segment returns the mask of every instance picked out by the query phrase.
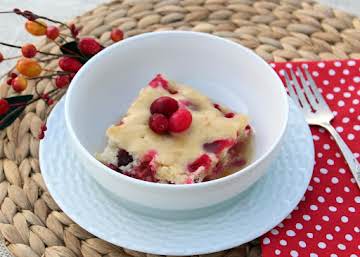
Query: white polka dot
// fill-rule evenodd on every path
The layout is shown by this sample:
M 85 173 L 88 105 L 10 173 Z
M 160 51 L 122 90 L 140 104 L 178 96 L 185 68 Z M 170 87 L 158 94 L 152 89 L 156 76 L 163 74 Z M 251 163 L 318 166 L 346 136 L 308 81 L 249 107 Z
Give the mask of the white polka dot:
M 295 228 L 299 230 L 303 229 L 303 225 L 300 223 L 296 223 L 295 227 L 297 227 Z
M 333 238 L 332 234 L 326 234 L 326 239 L 329 240 L 333 240 Z
M 275 63 L 271 63 L 270 65 L 273 69 L 274 67 L 275 69 L 276 65 Z
M 355 254 L 351 254 L 350 257 L 359 257 Z
M 350 108 L 349 111 L 350 113 L 354 113 L 355 111 L 355 109 L 354 108 Z
M 353 99 L 352 102 L 354 105 L 358 105 L 360 101 L 359 99 Z
M 343 72 L 344 75 L 349 75 L 349 73 L 350 73 L 348 69 L 344 69 Z
M 345 193 L 346 192 L 350 192 L 350 188 L 346 186 L 344 188 Z
M 326 95 L 326 97 L 329 101 L 330 100 L 334 99 L 334 95 L 330 93 Z
M 263 244 L 266 245 L 270 243 L 270 239 L 267 237 L 266 236 L 263 240 Z
M 350 91 L 354 91 L 355 89 L 355 87 L 351 85 L 348 87 L 349 92 Z
M 340 180 L 336 177 L 333 177 L 331 180 L 331 181 L 333 184 L 337 184 L 339 181 Z
M 290 214 L 285 218 L 287 219 L 291 219 L 292 217 L 292 215 Z
M 330 149 L 330 145 L 328 144 L 324 144 L 323 147 L 325 150 L 329 150 Z
M 310 257 L 317 257 L 319 256 L 315 253 L 310 253 Z
M 348 221 L 348 217 L 344 216 L 343 217 L 342 215 L 341 220 L 343 223 L 347 223 Z
M 321 128 L 319 128 L 319 132 L 322 133 L 326 132 L 325 131 L 325 129 Z
M 337 210 L 338 209 L 334 206 L 329 206 L 329 210 L 332 212 L 336 212 Z
M 340 133 L 343 132 L 343 127 L 339 126 L 337 126 L 336 129 L 336 131 Z
M 276 249 L 275 252 L 276 255 L 280 255 L 281 253 L 282 252 L 278 249 Z
M 339 158 L 341 157 L 340 153 L 336 152 L 335 155 L 338 159 Z
M 291 257 L 298 257 L 299 255 L 297 251 L 293 250 L 290 252 Z
M 334 166 L 334 161 L 332 159 L 328 159 L 327 162 L 327 164 L 332 166 L 333 164 Z
M 283 223 L 279 223 L 278 226 L 279 228 L 283 228 L 284 226 L 284 224 Z
M 347 135 L 347 139 L 351 141 L 352 139 L 353 141 L 355 137 L 353 133 L 352 135 L 351 133 Z
M 338 255 L 337 254 L 333 254 L 333 253 L 329 256 L 332 257 L 338 257 Z
M 315 228 L 318 232 L 319 231 L 322 229 L 322 226 L 318 225 L 316 225 Z
M 286 232 L 287 236 L 292 237 L 296 236 L 296 233 L 292 230 L 287 230 Z
M 317 199 L 320 203 L 324 203 L 325 202 L 325 198 L 323 196 L 319 196 Z
M 299 241 L 299 245 L 301 248 L 305 248 L 306 247 L 306 243 L 303 241 Z
M 328 80 L 324 80 L 323 83 L 325 85 L 329 85 L 329 81 Z
M 343 123 L 347 123 L 351 120 L 347 117 L 344 117 L 342 120 Z
M 358 232 L 359 234 L 360 230 L 358 227 L 354 227 L 354 230 L 357 234 Z
M 335 226 L 334 230 L 337 232 L 339 232 L 341 230 L 339 226 Z
M 338 196 L 337 198 L 336 196 L 336 202 L 339 203 L 343 203 L 344 202 L 342 197 Z
M 314 211 L 318 210 L 318 207 L 316 205 L 312 205 L 311 204 L 310 209 Z
M 329 73 L 330 76 L 334 76 L 336 74 L 335 70 L 331 69 L 330 69 L 328 73 Z
M 279 234 L 279 231 L 276 229 L 272 229 L 270 232 L 272 233 L 270 234 L 277 235 Z
M 338 112 L 336 111 L 332 111 L 333 115 L 336 116 L 337 116 Z
M 346 82 L 347 81 L 343 78 L 341 78 L 340 81 L 341 84 L 345 84 Z
M 331 188 L 327 187 L 326 186 L 325 191 L 326 193 L 330 193 L 331 192 Z
M 345 104 L 346 103 L 342 100 L 339 100 L 341 101 L 337 101 L 339 102 L 337 103 L 339 107 L 343 107 Z
M 319 241 L 318 246 L 320 249 L 325 249 L 326 248 L 326 244 L 324 242 L 320 242 Z
M 320 183 L 320 179 L 317 177 L 315 177 L 313 178 L 314 182 L 319 183 Z
M 287 63 L 286 66 L 286 67 L 290 69 L 291 67 L 292 69 L 292 64 L 291 63 Z
M 315 135 L 313 135 L 313 140 L 318 141 L 320 139 L 319 136 Z
M 318 77 L 319 75 L 320 74 L 316 71 L 313 71 L 312 74 L 314 77 Z
M 359 91 L 358 89 L 357 94 L 360 95 L 360 90 Z
M 350 207 L 348 208 L 349 212 L 353 212 L 354 213 L 356 211 L 354 207 Z
M 308 238 L 313 238 L 313 233 L 308 233 L 306 234 Z
M 307 189 L 309 191 L 313 191 L 313 188 L 310 184 Z
M 344 174 L 346 173 L 345 169 L 341 168 L 339 169 L 339 173 Z
M 322 153 L 318 153 L 317 156 L 318 158 L 322 158 L 323 156 L 323 154 Z
M 303 219 L 306 221 L 308 221 L 312 218 L 308 215 L 303 215 Z
M 348 234 L 347 235 L 346 233 L 345 238 L 347 241 L 352 241 L 353 239 L 352 235 Z
M 324 62 L 320 62 L 316 65 L 320 68 L 324 68 L 325 67 L 325 63 Z
M 336 67 L 341 67 L 342 64 L 340 63 L 342 62 L 336 61 L 334 63 L 335 68 Z
M 357 76 L 353 78 L 353 80 L 355 83 L 359 83 L 360 81 L 360 77 L 358 76 Z
M 355 131 L 360 131 L 360 125 L 354 125 L 353 128 Z
M 285 72 L 283 69 L 279 71 L 279 74 L 282 76 L 284 76 Z
M 335 92 L 340 92 L 341 88 L 340 90 L 340 87 L 334 87 L 333 90 Z
M 322 216 L 322 219 L 325 221 L 329 221 L 329 217 L 327 216 Z
M 281 241 L 280 239 L 280 245 L 285 246 L 287 245 L 287 241 L 282 239 Z
M 351 97 L 351 93 L 347 92 L 346 92 L 342 95 L 346 98 L 350 98 Z
M 359 153 L 354 153 L 355 158 L 358 158 L 360 155 Z
M 348 66 L 355 66 L 356 62 L 353 60 L 349 60 L 347 63 Z
M 346 246 L 342 244 L 339 244 L 337 245 L 338 249 L 343 250 L 347 249 L 346 248 Z

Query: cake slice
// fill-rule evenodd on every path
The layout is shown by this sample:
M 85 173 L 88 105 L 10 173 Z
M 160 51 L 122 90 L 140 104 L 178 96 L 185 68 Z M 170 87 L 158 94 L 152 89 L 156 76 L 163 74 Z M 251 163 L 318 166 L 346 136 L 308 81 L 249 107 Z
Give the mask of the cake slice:
M 147 181 L 174 184 L 187 184 L 196 183 L 217 178 L 226 174 L 231 170 L 237 170 L 246 164 L 244 147 L 246 146 L 251 134 L 251 130 L 246 116 L 232 112 L 221 106 L 213 103 L 210 99 L 197 91 L 187 86 L 168 81 L 158 74 L 148 85 L 140 91 L 139 95 L 131 105 L 127 113 L 118 124 L 110 126 L 107 131 L 108 144 L 102 153 L 97 154 L 97 158 L 106 165 L 116 171 L 131 177 Z

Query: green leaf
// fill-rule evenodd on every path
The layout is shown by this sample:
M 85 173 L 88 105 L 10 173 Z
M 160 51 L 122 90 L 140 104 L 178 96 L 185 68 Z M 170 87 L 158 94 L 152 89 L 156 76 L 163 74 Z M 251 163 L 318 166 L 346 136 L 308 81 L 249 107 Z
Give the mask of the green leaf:
M 8 112 L 2 115 L 0 115 L 0 130 L 1 130 L 7 127 L 13 123 L 17 117 L 19 117 L 24 110 L 27 104 L 33 97 L 33 95 L 20 95 L 22 96 L 17 96 L 5 98 L 8 102 L 10 105 Z
M 79 49 L 76 41 L 71 41 L 73 42 L 69 42 L 60 46 L 60 49 L 63 54 L 70 55 L 78 55 L 83 56 L 83 58 L 79 58 L 73 57 L 73 58 L 78 60 L 79 61 L 83 64 L 84 64 L 91 58 L 86 56 L 85 56 L 81 53 Z

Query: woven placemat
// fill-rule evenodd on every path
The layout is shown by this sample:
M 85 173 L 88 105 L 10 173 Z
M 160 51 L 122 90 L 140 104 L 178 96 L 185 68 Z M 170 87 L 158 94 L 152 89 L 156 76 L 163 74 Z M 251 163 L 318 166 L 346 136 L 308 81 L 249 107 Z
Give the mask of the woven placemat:
M 124 0 L 105 4 L 75 19 L 76 23 L 83 26 L 81 34 L 97 37 L 105 45 L 111 44 L 109 31 L 114 27 L 118 27 L 125 31 L 127 37 L 145 32 L 176 29 L 206 32 L 230 39 L 252 49 L 267 61 L 308 60 L 360 58 L 360 20 L 348 14 L 309 1 L 287 0 L 258 1 L 254 0 L 163 0 Z M 44 183 L 39 166 L 38 153 L 39 144 L 38 133 L 42 122 L 51 110 L 42 100 L 26 107 L 26 112 L 9 127 L 0 133 L 0 229 L 9 250 L 17 257 L 36 257 L 45 256 L 82 257 L 152 256 L 156 255 L 140 253 L 114 246 L 95 237 L 76 224 L 61 211 L 48 192 Z M 210 256 L 256 257 L 261 255 L 259 242 L 255 241 L 231 250 L 209 255 Z M 38 44 L 41 51 L 58 51 L 54 44 L 45 39 Z M 40 93 L 49 91 L 55 87 L 50 80 L 42 80 L 38 86 Z M 0 96 L 4 97 L 16 94 L 3 82 L 0 88 Z M 23 94 L 34 93 L 34 86 L 31 82 Z M 58 62 L 54 61 L 47 64 L 48 69 L 56 68 Z

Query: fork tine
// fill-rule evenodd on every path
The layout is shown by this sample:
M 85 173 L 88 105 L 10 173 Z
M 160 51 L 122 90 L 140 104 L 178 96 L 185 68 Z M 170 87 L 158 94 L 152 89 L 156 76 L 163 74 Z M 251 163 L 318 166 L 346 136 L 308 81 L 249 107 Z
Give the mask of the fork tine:
M 304 68 L 305 73 L 309 82 L 310 87 L 312 90 L 316 98 L 319 103 L 319 107 L 325 108 L 327 111 L 331 112 L 331 110 L 330 108 L 324 99 L 318 88 L 315 83 L 310 73 L 307 68 Z
M 290 72 L 295 89 L 296 93 L 297 93 L 298 97 L 303 109 L 307 111 L 311 111 L 310 106 L 305 97 L 304 93 L 303 93 L 295 75 L 295 74 L 291 68 L 290 71 Z
M 299 67 L 298 66 L 297 71 L 298 73 L 303 87 L 305 92 L 304 93 L 313 109 L 316 110 L 318 109 L 318 103 L 317 103 L 315 98 L 313 94 L 310 89 L 308 81 L 305 78 L 303 73 Z
M 287 72 L 285 70 L 284 73 L 285 80 L 289 93 L 290 96 L 297 105 L 301 108 L 301 105 L 300 105 L 298 97 L 295 92 L 288 76 Z

